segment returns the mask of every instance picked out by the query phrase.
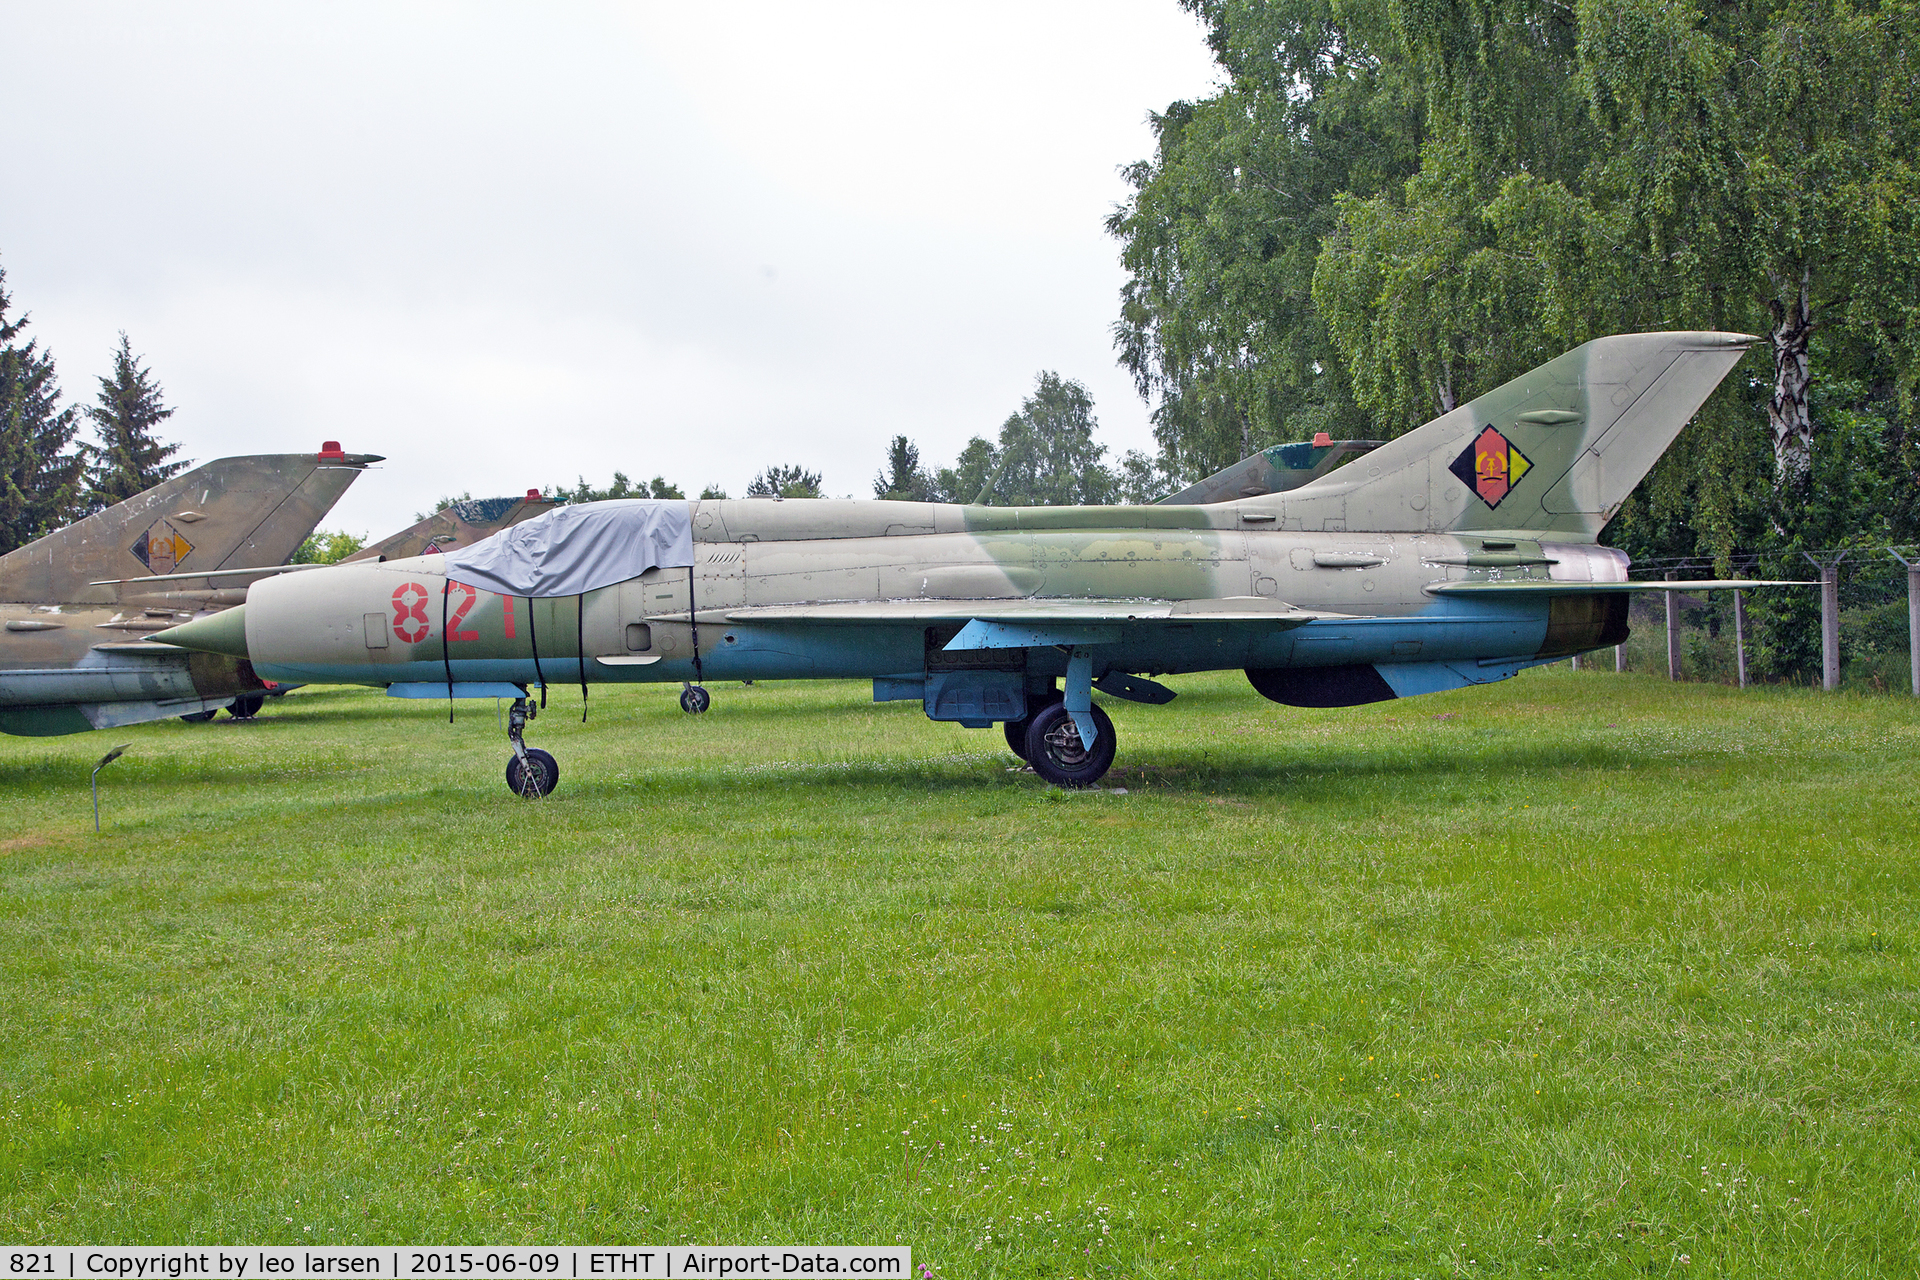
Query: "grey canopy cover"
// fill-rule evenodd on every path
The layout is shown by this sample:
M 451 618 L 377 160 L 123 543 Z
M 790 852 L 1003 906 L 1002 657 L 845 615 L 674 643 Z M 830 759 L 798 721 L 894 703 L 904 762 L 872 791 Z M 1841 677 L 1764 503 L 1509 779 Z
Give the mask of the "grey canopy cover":
M 652 567 L 685 568 L 695 564 L 689 505 L 683 501 L 612 500 L 560 507 L 445 555 L 448 579 L 504 595 L 527 597 L 574 596 L 635 578 Z

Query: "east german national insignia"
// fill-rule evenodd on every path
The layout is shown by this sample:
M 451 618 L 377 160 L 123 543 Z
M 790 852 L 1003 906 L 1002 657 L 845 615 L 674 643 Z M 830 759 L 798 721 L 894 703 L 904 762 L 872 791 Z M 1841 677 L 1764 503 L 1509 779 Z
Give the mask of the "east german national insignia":
M 1487 426 L 1450 465 L 1449 470 L 1491 508 L 1497 506 L 1532 465 L 1529 459 L 1501 433 L 1492 426 Z
M 178 566 L 193 550 L 192 544 L 169 522 L 163 519 L 156 522 L 147 529 L 129 549 L 138 558 L 151 574 L 162 575 L 175 572 Z

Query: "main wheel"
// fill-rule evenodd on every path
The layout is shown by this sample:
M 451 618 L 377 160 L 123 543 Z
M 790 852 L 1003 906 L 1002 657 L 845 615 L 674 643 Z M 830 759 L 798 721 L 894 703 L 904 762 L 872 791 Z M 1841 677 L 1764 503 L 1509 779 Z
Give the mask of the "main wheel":
M 506 767 L 506 781 L 510 790 L 523 797 L 545 796 L 555 790 L 559 777 L 559 767 L 555 758 L 548 752 L 535 748 L 527 748 L 526 753 L 532 776 L 527 776 L 517 755 L 510 757 Z
M 696 715 L 707 711 L 711 702 L 711 695 L 704 687 L 690 685 L 682 690 L 679 701 L 684 712 Z
M 1105 775 L 1115 759 L 1116 739 L 1111 720 L 1098 705 L 1091 707 L 1091 714 L 1097 733 L 1097 740 L 1091 749 L 1083 745 L 1079 731 L 1063 702 L 1054 702 L 1034 713 L 1028 720 L 1025 742 L 1025 757 L 1039 776 L 1061 787 L 1078 788 L 1092 785 Z
M 264 693 L 244 696 L 236 699 L 230 704 L 228 709 L 231 716 L 237 719 L 251 719 L 262 709 L 265 699 Z
M 1003 722 L 1003 730 L 1010 750 L 1023 761 L 1029 760 L 1026 742 L 1026 733 L 1034 715 L 1046 707 L 1061 702 L 1063 695 L 1055 689 L 1048 692 L 1035 693 L 1030 691 L 1026 696 L 1026 717 L 1020 720 Z

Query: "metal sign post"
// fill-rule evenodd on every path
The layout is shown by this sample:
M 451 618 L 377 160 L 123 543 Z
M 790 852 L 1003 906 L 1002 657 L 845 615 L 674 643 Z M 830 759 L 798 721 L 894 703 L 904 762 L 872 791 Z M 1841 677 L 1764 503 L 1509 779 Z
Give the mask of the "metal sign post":
M 131 744 L 119 744 L 102 757 L 94 767 L 91 776 L 95 828 L 97 834 L 100 830 L 98 775 L 100 771 L 120 757 Z

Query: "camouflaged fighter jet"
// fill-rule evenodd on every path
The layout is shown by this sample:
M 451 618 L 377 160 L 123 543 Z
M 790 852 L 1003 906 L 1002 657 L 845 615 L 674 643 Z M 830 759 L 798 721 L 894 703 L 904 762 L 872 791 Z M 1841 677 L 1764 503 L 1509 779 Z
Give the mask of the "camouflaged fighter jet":
M 559 504 L 545 499 L 538 490 L 528 489 L 524 498 L 458 499 L 401 531 L 345 557 L 341 563 L 376 562 L 445 552 L 477 543 L 496 532 L 553 509 Z M 95 581 L 88 586 L 157 591 L 164 585 L 186 585 L 217 580 L 229 584 L 216 591 L 175 593 L 189 598 L 210 595 L 218 608 L 241 604 L 251 582 L 281 573 L 309 571 L 326 566 L 312 564 L 276 565 L 231 570 L 211 576 L 188 571 L 130 579 Z M 266 696 L 280 696 L 299 685 L 266 681 L 262 692 L 244 694 L 227 705 L 236 718 L 249 718 L 260 710 Z M 182 720 L 201 721 L 213 719 L 218 707 L 181 713 Z M 174 624 L 169 621 L 157 624 L 163 628 Z
M 394 697 L 511 697 L 509 785 L 524 795 L 549 792 L 559 775 L 551 755 L 524 747 L 530 686 L 579 682 L 601 682 L 684 682 L 683 707 L 703 708 L 705 679 L 872 678 L 875 700 L 918 700 L 929 717 L 978 728 L 1002 723 L 1010 747 L 1051 783 L 1083 787 L 1101 778 L 1115 757 L 1114 726 L 1091 694 L 1162 704 L 1175 696 L 1151 675 L 1240 667 L 1263 696 L 1296 707 L 1338 707 L 1488 683 L 1538 664 L 1618 643 L 1627 636 L 1627 591 L 1758 586 L 1758 582 L 1627 582 L 1625 555 L 1594 544 L 1600 530 L 1755 337 L 1701 332 L 1624 335 L 1592 341 L 1351 462 L 1296 487 L 1200 505 L 1008 508 L 880 501 L 607 502 L 562 508 L 460 552 L 269 579 L 252 587 L 245 607 L 154 636 L 156 641 L 247 659 L 274 680 L 384 685 Z
M 298 548 L 375 455 L 349 455 L 329 440 L 319 453 L 218 458 L 0 557 L 0 732 L 38 736 L 58 735 L 182 715 L 209 715 L 223 707 L 256 710 L 265 688 L 246 662 L 222 655 L 190 654 L 148 641 L 151 633 L 243 601 L 250 568 L 281 563 Z
M 523 498 L 506 497 L 456 500 L 402 531 L 345 557 L 341 563 L 380 562 L 427 554 L 441 554 L 457 547 L 464 547 L 555 508 L 558 504 L 545 498 L 538 489 L 529 489 Z

